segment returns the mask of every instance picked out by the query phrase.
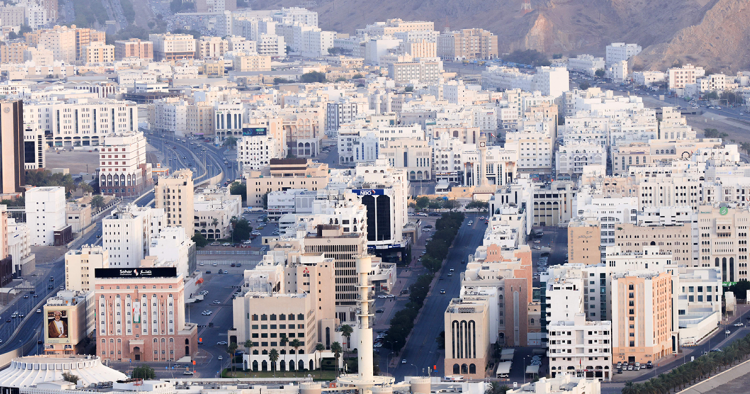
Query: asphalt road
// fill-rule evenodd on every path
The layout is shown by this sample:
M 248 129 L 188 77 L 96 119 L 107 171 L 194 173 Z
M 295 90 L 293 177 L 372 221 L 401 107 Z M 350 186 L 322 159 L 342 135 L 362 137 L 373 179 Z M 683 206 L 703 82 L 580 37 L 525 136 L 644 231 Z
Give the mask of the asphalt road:
M 466 259 L 467 255 L 474 253 L 477 247 L 481 244 L 486 226 L 483 221 L 476 220 L 477 214 L 467 214 L 466 218 L 455 239 L 453 245 L 448 254 L 448 258 L 439 274 L 438 280 L 426 298 L 419 317 L 401 354 L 401 358 L 407 362 L 399 361 L 398 367 L 391 372 L 398 382 L 403 380 L 404 376 L 423 375 L 427 374 L 427 369 L 437 364 L 437 370 L 431 373 L 436 376 L 443 376 L 443 351 L 439 350 L 436 339 L 444 328 L 444 313 L 451 299 L 459 296 L 461 285 L 461 274 L 467 266 L 460 262 Z M 381 349 L 381 358 L 388 358 L 389 349 Z M 456 271 L 452 275 L 448 276 L 451 267 Z M 470 228 L 468 221 L 473 219 L 474 223 Z M 440 294 L 441 289 L 445 290 L 446 294 Z
M 51 267 L 49 274 L 40 279 L 36 273 L 26 279 L 33 284 L 35 293 L 24 292 L 7 306 L 0 321 L 0 338 L 4 341 L 0 346 L 0 354 L 4 353 L 17 348 L 31 340 L 36 341 L 42 339 L 43 317 L 41 313 L 36 313 L 36 309 L 42 309 L 37 304 L 50 293 L 56 293 L 65 282 L 64 271 L 64 256 L 52 262 L 36 261 L 39 272 L 43 268 Z M 101 226 L 99 222 L 96 228 L 74 243 L 72 249 L 77 248 L 84 244 L 95 244 L 101 234 Z M 25 315 L 27 320 L 20 318 L 10 318 L 11 314 L 16 311 Z M 36 354 L 42 350 L 39 345 L 28 354 Z M 18 333 L 11 343 L 6 341 L 12 336 L 14 331 Z M 7 322 L 8 318 L 12 321 Z

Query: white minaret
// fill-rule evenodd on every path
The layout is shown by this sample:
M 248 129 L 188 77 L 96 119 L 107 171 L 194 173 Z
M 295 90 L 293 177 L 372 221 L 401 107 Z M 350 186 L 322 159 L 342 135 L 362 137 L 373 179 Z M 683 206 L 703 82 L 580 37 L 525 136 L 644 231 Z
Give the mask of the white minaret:
M 360 322 L 359 326 L 358 363 L 358 373 L 354 375 L 341 375 L 337 380 L 338 386 L 349 386 L 357 389 L 359 394 L 392 394 L 391 386 L 395 380 L 391 377 L 385 376 L 374 376 L 373 355 L 373 334 L 370 320 L 374 317 L 369 311 L 369 293 L 370 285 L 368 276 L 372 268 L 371 256 L 367 255 L 356 256 L 356 270 L 358 277 L 359 301 L 359 315 Z
M 369 292 L 370 286 L 368 277 L 369 273 L 372 269 L 371 256 L 365 255 L 356 257 L 356 270 L 358 275 L 359 303 L 360 333 L 359 337 L 360 341 L 358 348 L 358 375 L 364 381 L 368 381 L 372 380 L 374 368 L 373 365 L 373 335 L 370 320 L 374 316 L 369 313 Z

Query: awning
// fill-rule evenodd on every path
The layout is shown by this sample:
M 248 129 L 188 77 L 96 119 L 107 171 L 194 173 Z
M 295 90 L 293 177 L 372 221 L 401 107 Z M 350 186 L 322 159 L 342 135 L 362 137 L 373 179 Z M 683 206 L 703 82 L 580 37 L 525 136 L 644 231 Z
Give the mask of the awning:
M 538 374 L 539 372 L 540 367 L 537 365 L 529 365 L 531 366 L 527 366 L 525 373 L 528 374 Z

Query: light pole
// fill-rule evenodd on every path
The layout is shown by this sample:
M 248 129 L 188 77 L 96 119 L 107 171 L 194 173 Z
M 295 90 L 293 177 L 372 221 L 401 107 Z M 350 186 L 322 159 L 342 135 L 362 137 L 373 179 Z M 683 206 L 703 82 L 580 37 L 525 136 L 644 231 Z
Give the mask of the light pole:
M 415 373 L 416 375 L 414 376 L 419 376 L 418 368 L 413 364 L 409 364 L 415 368 Z

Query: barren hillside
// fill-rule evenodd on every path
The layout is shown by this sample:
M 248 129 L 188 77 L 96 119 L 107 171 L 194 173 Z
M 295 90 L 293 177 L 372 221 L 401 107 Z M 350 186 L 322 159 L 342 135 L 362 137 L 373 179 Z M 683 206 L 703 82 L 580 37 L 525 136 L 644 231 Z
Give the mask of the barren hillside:
M 646 49 L 638 67 L 662 67 L 677 59 L 715 68 L 743 69 L 748 66 L 750 48 L 748 44 L 750 0 L 531 0 L 532 13 L 522 14 L 522 0 L 318 0 L 314 10 L 319 12 L 321 28 L 350 33 L 366 24 L 391 18 L 434 21 L 437 30 L 479 27 L 491 30 L 498 35 L 501 53 L 517 49 L 536 49 L 550 54 L 557 53 L 572 55 L 583 52 L 602 55 L 606 44 L 619 41 L 639 43 Z M 267 9 L 283 6 L 301 6 L 302 2 L 293 0 L 256 0 L 252 3 L 253 9 Z

